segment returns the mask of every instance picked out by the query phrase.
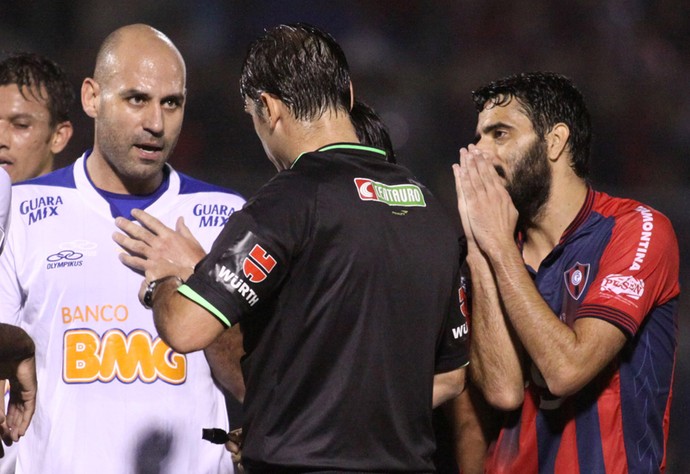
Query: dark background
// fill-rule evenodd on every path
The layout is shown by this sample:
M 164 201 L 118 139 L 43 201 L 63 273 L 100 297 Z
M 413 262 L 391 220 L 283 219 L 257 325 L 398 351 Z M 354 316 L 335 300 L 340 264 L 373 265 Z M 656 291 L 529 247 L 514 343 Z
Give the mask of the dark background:
M 550 70 L 570 76 L 586 96 L 593 119 L 592 184 L 601 190 L 642 200 L 668 215 L 675 225 L 681 249 L 681 286 L 687 290 L 690 231 L 690 161 L 687 156 L 690 141 L 690 2 L 641 0 L 524 0 L 517 2 L 462 0 L 353 0 L 349 1 L 171 0 L 86 0 L 61 2 L 49 0 L 0 0 L 0 51 L 27 50 L 47 54 L 65 67 L 77 91 L 84 76 L 91 75 L 97 49 L 106 35 L 119 26 L 143 21 L 161 30 L 174 41 L 186 59 L 188 71 L 188 97 L 185 125 L 171 164 L 193 176 L 233 188 L 248 197 L 276 172 L 264 155 L 238 93 L 239 69 L 249 42 L 268 26 L 304 20 L 328 30 L 340 43 L 348 56 L 356 94 L 376 108 L 389 126 L 400 164 L 407 166 L 442 199 L 452 219 L 456 220 L 451 165 L 457 158 L 459 148 L 473 140 L 476 116 L 469 91 L 490 80 L 521 71 Z M 680 336 L 668 456 L 668 473 L 690 473 L 690 455 L 684 451 L 690 440 L 690 361 L 690 342 L 684 331 L 690 300 L 685 291 L 680 310 Z M 59 165 L 68 164 L 92 144 L 92 125 L 78 105 L 73 112 L 75 135 L 67 150 L 59 156 Z

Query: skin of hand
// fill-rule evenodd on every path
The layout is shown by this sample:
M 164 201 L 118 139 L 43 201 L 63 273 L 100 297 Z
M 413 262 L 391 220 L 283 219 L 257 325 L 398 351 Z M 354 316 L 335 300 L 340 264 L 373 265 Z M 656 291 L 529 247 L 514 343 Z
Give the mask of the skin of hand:
M 113 240 L 129 253 L 120 254 L 121 261 L 126 265 L 144 273 L 145 279 L 139 294 L 141 298 L 148 282 L 170 275 L 175 275 L 185 280 L 193 273 L 195 265 L 205 256 L 205 252 L 184 222 L 182 217 L 178 218 L 175 230 L 169 228 L 154 217 L 144 211 L 135 209 L 132 214 L 140 225 L 121 217 L 116 218 L 115 223 L 122 233 L 117 232 L 113 234 Z
M 474 146 L 470 145 L 467 149 L 460 149 L 460 160 L 462 165 L 454 164 L 453 168 L 459 197 L 458 204 L 464 228 L 468 236 L 468 247 L 471 241 L 475 242 L 482 251 L 489 253 L 506 246 L 515 246 L 514 235 L 518 214 L 506 189 L 504 183 L 491 163 L 491 158 Z
M 472 340 L 470 372 L 474 381 L 484 392 L 491 404 L 502 409 L 514 409 L 522 403 L 524 379 L 519 343 L 506 324 L 493 270 L 486 254 L 478 245 L 470 215 L 483 213 L 492 217 L 488 210 L 476 211 L 471 208 L 479 201 L 475 198 L 468 203 L 465 191 L 473 195 L 474 190 L 468 174 L 473 171 L 467 169 L 479 159 L 489 160 L 475 145 L 460 149 L 460 164 L 453 165 L 459 213 L 468 244 L 467 262 L 472 276 L 472 293 L 477 296 L 473 298 L 472 319 Z M 512 220 L 513 215 L 517 218 L 517 211 L 510 213 L 511 206 L 505 206 L 510 220 L 504 232 L 512 237 L 515 225 Z M 499 189 L 504 189 L 499 177 Z M 495 174 L 495 170 L 486 170 Z
M 242 453 L 243 435 L 242 428 L 235 429 L 237 430 L 232 430 L 229 434 L 230 439 L 226 442 L 225 446 L 227 450 L 231 453 L 232 460 L 235 466 L 235 472 L 238 474 L 242 474 L 245 472 L 243 467 L 241 463 L 242 459 Z
M 25 434 L 35 410 L 37 387 L 35 360 L 34 355 L 20 360 L 3 362 L 0 366 L 0 372 L 8 377 L 10 384 L 10 397 L 6 416 L 0 409 L 0 436 L 5 444 L 10 445 Z

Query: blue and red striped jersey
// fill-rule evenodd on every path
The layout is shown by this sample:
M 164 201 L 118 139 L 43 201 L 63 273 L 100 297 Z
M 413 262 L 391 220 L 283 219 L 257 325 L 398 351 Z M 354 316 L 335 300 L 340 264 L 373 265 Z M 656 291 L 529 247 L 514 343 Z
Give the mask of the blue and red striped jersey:
M 592 317 L 607 321 L 620 329 L 627 337 L 627 342 L 616 358 L 592 381 L 576 394 L 562 399 L 551 395 L 537 369 L 531 364 L 522 408 L 507 415 L 498 438 L 490 448 L 486 466 L 488 473 L 633 473 L 664 472 L 677 337 L 677 314 L 679 290 L 679 257 L 678 244 L 671 223 L 662 213 L 633 200 L 617 198 L 590 189 L 584 205 L 557 245 L 542 263 L 538 271 L 530 270 L 539 291 L 555 314 L 570 327 L 577 318 Z

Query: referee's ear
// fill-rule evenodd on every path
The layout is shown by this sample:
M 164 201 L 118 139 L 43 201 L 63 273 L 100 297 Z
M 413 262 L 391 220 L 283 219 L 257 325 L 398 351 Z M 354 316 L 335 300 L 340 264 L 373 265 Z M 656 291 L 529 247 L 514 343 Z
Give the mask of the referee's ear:
M 265 112 L 264 116 L 271 130 L 274 129 L 285 113 L 289 113 L 289 111 L 281 99 L 279 99 L 276 95 L 266 92 L 261 92 L 260 99 Z

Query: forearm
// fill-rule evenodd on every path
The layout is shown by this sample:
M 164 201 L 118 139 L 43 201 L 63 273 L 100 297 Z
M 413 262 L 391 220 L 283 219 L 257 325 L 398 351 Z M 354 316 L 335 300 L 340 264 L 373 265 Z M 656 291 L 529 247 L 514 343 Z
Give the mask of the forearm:
M 153 301 L 153 311 L 154 323 L 159 334 L 163 341 L 176 351 L 180 353 L 187 353 L 207 348 L 222 333 L 225 328 L 218 320 L 202 307 L 183 296 L 177 290 L 180 281 L 176 279 L 169 279 L 162 282 L 155 290 Z
M 18 361 L 33 356 L 35 352 L 35 346 L 33 341 L 29 335 L 20 327 L 4 323 L 0 323 L 0 360 L 6 361 L 9 360 Z
M 463 391 L 465 383 L 466 371 L 465 366 L 451 371 L 434 375 L 433 386 L 432 406 L 435 408 L 448 401 L 458 396 Z
M 241 358 L 244 354 L 242 339 L 242 334 L 239 329 L 239 324 L 226 330 L 209 346 L 205 350 L 205 354 L 213 375 L 216 380 L 224 389 L 235 397 L 240 402 L 244 401 L 245 388 L 243 376 L 240 363 Z
M 524 393 L 524 379 L 518 345 L 504 315 L 494 276 L 485 257 L 477 251 L 468 255 L 468 262 L 471 274 L 472 288 L 471 335 L 472 341 L 470 353 L 470 371 L 473 381 L 482 391 L 489 402 L 499 408 L 509 410 L 520 406 Z
M 525 267 L 517 250 L 507 249 L 491 257 L 492 266 L 496 274 L 499 289 L 509 320 L 521 342 L 540 372 L 550 392 L 558 396 L 565 396 L 578 390 L 591 380 L 619 350 L 625 340 L 623 334 L 608 323 L 590 318 L 576 322 L 572 328 L 565 324 L 551 309 L 538 291 Z
M 489 406 L 479 390 L 473 383 L 469 382 L 461 395 L 444 406 L 447 415 L 451 421 L 453 428 L 455 455 L 456 461 L 462 474 L 480 474 L 484 472 L 484 464 L 487 450 L 497 433 L 499 412 L 495 411 Z

